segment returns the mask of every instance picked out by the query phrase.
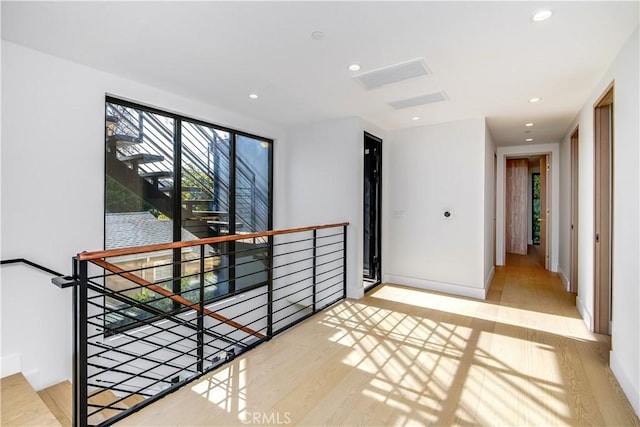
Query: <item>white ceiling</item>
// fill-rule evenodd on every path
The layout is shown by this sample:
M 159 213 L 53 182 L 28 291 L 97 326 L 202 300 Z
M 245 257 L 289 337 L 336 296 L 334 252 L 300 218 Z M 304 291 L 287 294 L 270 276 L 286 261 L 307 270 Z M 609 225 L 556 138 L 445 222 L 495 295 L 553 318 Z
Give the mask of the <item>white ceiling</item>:
M 486 116 L 497 145 L 525 144 L 525 137 L 534 137 L 534 143 L 558 142 L 620 49 L 638 25 L 639 2 L 519 2 L 55 2 L 2 2 L 2 38 L 16 43 L 261 119 L 288 126 L 338 117 L 360 116 L 386 130 Z M 352 75 L 422 57 L 432 74 L 366 91 Z M 448 94 L 448 101 L 396 111 L 387 103 L 443 90 Z M 547 22 L 532 23 L 531 15 L 544 7 L 555 13 Z M 311 38 L 312 31 L 324 31 L 325 38 L 319 41 Z M 348 71 L 347 66 L 357 61 L 362 67 L 359 72 Z M 535 95 L 543 99 L 535 105 L 526 101 Z M 248 99 L 250 91 L 260 94 L 257 100 Z M 534 128 L 524 128 L 525 122 L 535 122 Z

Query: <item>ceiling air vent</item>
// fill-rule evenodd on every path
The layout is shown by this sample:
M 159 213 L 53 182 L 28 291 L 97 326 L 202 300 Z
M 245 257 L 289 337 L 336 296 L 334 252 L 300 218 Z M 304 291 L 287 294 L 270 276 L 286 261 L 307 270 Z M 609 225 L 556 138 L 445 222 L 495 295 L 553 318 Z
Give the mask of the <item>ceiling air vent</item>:
M 419 96 L 397 101 L 391 102 L 388 104 L 395 109 L 402 109 L 428 104 L 444 101 L 448 99 L 447 94 L 443 91 L 439 91 L 441 92 L 437 92 Z
M 421 57 L 406 62 L 385 67 L 375 70 L 352 76 L 357 80 L 367 89 L 374 89 L 389 84 L 429 74 L 430 72 Z

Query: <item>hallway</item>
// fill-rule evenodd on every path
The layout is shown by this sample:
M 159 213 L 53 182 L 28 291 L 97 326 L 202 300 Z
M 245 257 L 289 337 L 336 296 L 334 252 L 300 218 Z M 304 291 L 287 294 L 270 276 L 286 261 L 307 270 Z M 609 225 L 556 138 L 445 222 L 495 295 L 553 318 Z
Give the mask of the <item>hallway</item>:
M 639 421 L 607 366 L 609 337 L 589 333 L 574 307 L 574 295 L 564 292 L 559 277 L 525 261 L 524 257 L 517 266 L 498 267 L 486 302 L 388 284 L 375 288 L 360 301 L 347 300 L 316 316 L 231 362 L 208 376 L 132 416 L 120 425 L 372 425 L 493 425 L 640 426 Z

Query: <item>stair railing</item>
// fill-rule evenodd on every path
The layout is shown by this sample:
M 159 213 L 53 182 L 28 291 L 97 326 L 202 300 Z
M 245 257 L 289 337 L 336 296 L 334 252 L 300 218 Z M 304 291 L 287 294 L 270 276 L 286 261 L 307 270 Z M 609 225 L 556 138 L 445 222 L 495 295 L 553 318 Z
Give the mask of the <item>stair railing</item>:
M 74 288 L 74 426 L 111 425 L 271 338 L 346 297 L 346 265 L 347 223 L 332 224 L 218 237 L 148 246 L 79 253 L 73 260 L 73 275 L 64 279 Z M 164 277 L 161 271 L 182 271 L 181 277 Z M 172 285 L 176 280 L 183 285 L 178 293 Z M 227 269 L 234 269 L 235 275 L 224 274 Z M 181 259 L 172 260 L 175 253 L 181 253 Z M 228 277 L 234 277 L 234 286 L 230 286 Z
M 63 275 L 47 267 L 24 258 L 14 258 L 16 259 L 1 260 L 0 265 L 7 265 L 21 263 L 29 266 L 44 272 L 48 274 L 53 276 L 62 277 Z

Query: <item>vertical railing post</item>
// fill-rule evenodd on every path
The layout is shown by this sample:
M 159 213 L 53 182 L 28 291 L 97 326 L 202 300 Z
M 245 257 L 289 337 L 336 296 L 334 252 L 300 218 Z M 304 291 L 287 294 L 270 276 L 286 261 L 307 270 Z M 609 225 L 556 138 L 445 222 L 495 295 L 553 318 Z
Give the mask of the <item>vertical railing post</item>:
M 74 300 L 74 348 L 73 391 L 74 395 L 73 406 L 74 406 L 73 425 L 77 427 L 87 425 L 88 419 L 88 397 L 87 348 L 87 334 L 88 278 L 88 261 L 79 261 L 74 257 L 74 277 L 78 283 L 74 286 L 73 296 Z
M 273 291 L 274 293 L 273 282 L 273 236 L 268 236 L 268 254 L 267 259 L 268 263 L 267 270 L 267 295 L 268 299 L 267 306 L 267 338 L 270 339 L 273 335 Z
M 313 313 L 315 313 L 317 309 L 316 307 L 317 301 L 317 258 L 317 231 L 315 228 L 313 231 L 313 236 L 312 269 L 312 303 Z
M 204 287 L 206 282 L 205 279 L 205 245 L 200 245 L 200 273 L 199 296 L 199 307 L 197 321 L 197 343 L 198 347 L 197 352 L 197 368 L 200 373 L 204 372 L 204 317 L 205 295 Z
M 347 292 L 347 225 L 343 226 L 343 298 L 346 298 Z

